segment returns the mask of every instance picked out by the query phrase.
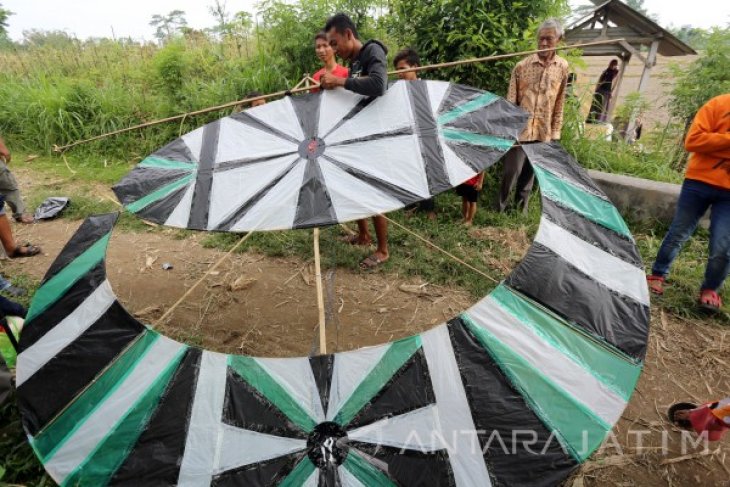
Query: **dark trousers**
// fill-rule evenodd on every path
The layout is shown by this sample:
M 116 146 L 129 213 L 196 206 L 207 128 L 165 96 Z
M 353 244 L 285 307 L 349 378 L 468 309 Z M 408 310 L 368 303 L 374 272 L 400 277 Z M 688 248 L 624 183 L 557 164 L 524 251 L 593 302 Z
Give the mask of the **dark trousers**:
M 711 207 L 710 222 L 709 256 L 701 289 L 719 290 L 730 271 L 730 190 L 721 189 L 696 180 L 685 179 L 683 183 L 674 217 L 668 232 L 661 245 L 652 269 L 652 274 L 665 277 L 668 273 L 671 265 L 679 253 L 683 245 L 694 232 L 701 218 L 707 210 Z
M 534 173 L 532 167 L 527 160 L 526 154 L 521 147 L 513 147 L 505 156 L 503 164 L 503 172 L 497 204 L 497 210 L 503 212 L 508 208 L 510 196 L 513 190 L 516 187 L 515 199 L 516 207 L 526 213 L 528 208 L 529 198 L 533 188 L 534 182 Z

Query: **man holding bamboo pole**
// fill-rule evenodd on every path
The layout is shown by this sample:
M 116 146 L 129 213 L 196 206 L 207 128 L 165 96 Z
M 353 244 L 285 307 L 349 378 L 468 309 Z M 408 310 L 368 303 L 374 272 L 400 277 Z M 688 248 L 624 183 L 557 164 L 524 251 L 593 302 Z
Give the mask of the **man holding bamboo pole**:
M 325 71 L 320 80 L 321 87 L 325 89 L 334 89 L 340 87 L 365 96 L 375 97 L 384 95 L 387 89 L 387 49 L 380 41 L 372 40 L 363 44 L 359 38 L 356 27 L 350 18 L 341 12 L 328 19 L 324 30 L 330 44 L 338 56 L 350 62 L 349 78 L 342 78 Z M 360 268 L 364 270 L 374 269 L 389 259 L 387 236 L 388 222 L 382 215 L 372 217 L 377 240 L 377 250 L 360 262 Z M 372 242 L 367 219 L 357 220 L 359 234 L 346 238 L 349 244 L 369 246 Z

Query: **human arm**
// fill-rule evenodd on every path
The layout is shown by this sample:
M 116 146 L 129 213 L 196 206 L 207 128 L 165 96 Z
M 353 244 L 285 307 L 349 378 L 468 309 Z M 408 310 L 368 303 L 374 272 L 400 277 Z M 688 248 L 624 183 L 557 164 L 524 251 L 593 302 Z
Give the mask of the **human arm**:
M 719 126 L 720 118 L 730 116 L 730 107 L 724 106 L 719 106 L 722 100 L 714 99 L 701 107 L 697 113 L 687 135 L 685 142 L 685 149 L 690 152 L 709 154 L 719 158 L 730 158 L 730 132 L 720 132 Z
M 474 186 L 477 191 L 481 191 L 483 187 L 484 180 L 485 174 L 486 173 L 482 172 L 478 174 L 477 179 L 475 186 Z
M 5 161 L 5 163 L 9 163 L 11 160 L 11 155 L 2 138 L 0 138 L 0 158 L 3 158 Z
M 555 101 L 555 104 L 553 108 L 553 115 L 551 121 L 551 140 L 560 140 L 561 132 L 563 121 L 563 114 L 565 95 L 567 80 L 567 70 L 565 68 Z
M 508 90 L 506 97 L 508 101 L 514 104 L 518 104 L 517 100 L 518 98 L 518 92 L 519 70 L 519 65 L 513 69 L 511 75 Z
M 333 74 L 334 73 L 326 72 L 321 75 L 319 81 L 321 87 L 325 89 L 333 89 L 339 87 L 345 87 L 345 78 L 340 77 Z
M 385 50 L 379 45 L 374 43 L 366 46 L 362 58 L 363 71 L 367 72 L 367 75 L 356 78 L 348 78 L 344 80 L 344 87 L 348 90 L 362 95 L 372 97 L 381 96 L 386 93 L 387 85 L 387 60 Z

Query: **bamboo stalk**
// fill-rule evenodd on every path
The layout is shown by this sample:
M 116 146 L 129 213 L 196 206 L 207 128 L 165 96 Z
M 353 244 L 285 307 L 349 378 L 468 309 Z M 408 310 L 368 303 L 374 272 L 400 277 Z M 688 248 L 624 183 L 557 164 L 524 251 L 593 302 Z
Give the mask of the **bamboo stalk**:
M 321 269 L 320 248 L 319 244 L 320 236 L 320 230 L 317 226 L 313 231 L 313 243 L 315 263 L 316 290 L 317 294 L 319 337 L 319 346 L 320 354 L 326 354 L 326 346 L 325 313 L 322 278 Z
M 289 95 L 310 90 L 312 87 L 300 87 L 289 90 L 284 90 L 269 94 L 244 99 L 194 111 L 144 123 L 92 137 L 61 146 L 54 144 L 53 152 L 63 152 L 73 147 L 123 133 L 165 123 L 182 119 L 186 117 L 204 114 L 229 108 L 246 103 Z M 397 71 L 388 71 L 389 76 L 401 72 L 422 71 L 431 70 L 490 61 L 534 54 L 554 50 L 566 50 L 592 46 L 619 43 L 625 39 L 613 39 L 586 43 L 561 46 L 551 49 L 540 49 L 502 54 L 429 65 Z

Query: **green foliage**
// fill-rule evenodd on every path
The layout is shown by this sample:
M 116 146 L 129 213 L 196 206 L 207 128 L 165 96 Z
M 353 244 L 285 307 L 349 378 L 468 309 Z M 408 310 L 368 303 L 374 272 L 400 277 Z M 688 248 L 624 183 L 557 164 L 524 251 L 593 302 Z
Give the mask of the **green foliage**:
M 0 41 L 7 40 L 8 38 L 7 32 L 8 24 L 8 18 L 14 13 L 9 10 L 2 7 L 2 4 L 0 4 Z
M 257 36 L 260 36 L 262 54 L 274 58 L 283 58 L 289 62 L 282 67 L 288 78 L 299 79 L 305 73 L 312 73 L 320 67 L 314 52 L 314 35 L 323 28 L 328 18 L 336 12 L 344 12 L 351 16 L 358 29 L 360 38 L 364 40 L 378 37 L 382 42 L 384 33 L 375 17 L 378 10 L 385 2 L 378 0 L 300 0 L 293 2 L 282 0 L 266 0 L 261 3 L 263 18 L 263 28 L 257 31 Z
M 155 37 L 162 43 L 166 42 L 173 38 L 177 33 L 181 32 L 181 29 L 187 25 L 187 21 L 185 18 L 185 12 L 181 10 L 174 10 L 165 15 L 156 14 L 152 16 L 149 25 L 155 28 Z
M 532 49 L 536 48 L 535 29 L 546 17 L 563 13 L 567 3 L 561 0 L 535 0 L 527 2 L 516 0 L 492 0 L 481 2 L 467 2 L 456 0 L 437 0 L 430 2 L 414 2 L 410 0 L 395 0 L 391 3 L 393 11 L 393 18 L 390 24 L 392 35 L 403 45 L 411 45 L 419 51 L 425 63 L 440 63 L 463 59 Z M 463 66 L 439 72 L 439 77 L 489 90 L 499 94 L 505 94 L 513 66 L 519 59 L 510 59 Z
M 176 104 L 181 98 L 181 92 L 186 78 L 188 74 L 190 64 L 185 47 L 182 42 L 172 42 L 167 44 L 164 48 L 157 52 L 153 60 L 153 65 L 157 79 L 156 86 L 164 93 Z
M 721 94 L 730 92 L 730 29 L 713 29 L 707 41 L 707 48 L 703 55 L 685 69 L 674 65 L 672 76 L 675 82 L 674 87 L 671 92 L 669 106 L 671 114 L 681 120 L 690 123 L 699 108 L 711 98 Z
M 680 27 L 670 27 L 668 30 L 680 40 L 697 50 L 703 50 L 707 47 L 709 38 L 711 34 L 710 30 L 691 26 L 693 25 L 684 25 Z
M 15 397 L 11 396 L 4 404 L 0 405 L 0 457 L 0 472 L 4 472 L 0 479 L 0 485 L 11 485 L 26 484 L 38 487 L 50 487 L 56 484 L 47 476 L 26 439 L 22 426 L 20 414 L 15 401 Z

